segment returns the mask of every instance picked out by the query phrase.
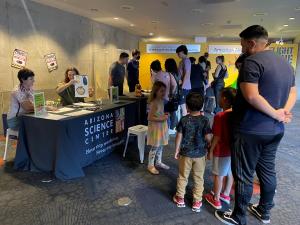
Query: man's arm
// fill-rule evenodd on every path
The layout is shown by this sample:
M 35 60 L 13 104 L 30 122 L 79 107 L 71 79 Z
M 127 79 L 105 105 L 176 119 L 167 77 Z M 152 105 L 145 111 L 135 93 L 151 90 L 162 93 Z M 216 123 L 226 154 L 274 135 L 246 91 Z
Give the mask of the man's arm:
M 295 86 L 291 88 L 287 102 L 284 108 L 287 112 L 290 112 L 295 105 L 297 98 L 297 90 Z
M 285 110 L 283 109 L 274 109 L 267 101 L 267 100 L 260 95 L 258 89 L 258 84 L 256 83 L 252 83 L 242 82 L 240 85 L 241 90 L 244 97 L 248 103 L 256 109 L 281 122 L 285 121 Z

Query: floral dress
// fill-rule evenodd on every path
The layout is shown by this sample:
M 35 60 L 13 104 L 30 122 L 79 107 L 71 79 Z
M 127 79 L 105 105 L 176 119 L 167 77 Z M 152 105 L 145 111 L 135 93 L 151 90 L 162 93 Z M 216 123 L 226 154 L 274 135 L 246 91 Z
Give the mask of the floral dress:
M 168 145 L 168 141 L 169 137 L 168 132 L 168 126 L 167 121 L 160 122 L 152 121 L 148 121 L 148 127 L 147 144 L 156 147 Z M 162 102 L 157 105 L 157 111 L 155 112 L 155 116 L 159 118 L 164 116 L 164 107 L 163 102 Z M 158 103 L 156 103 L 156 102 L 152 102 L 151 104 L 150 102 L 150 108 L 155 106 L 153 105 Z

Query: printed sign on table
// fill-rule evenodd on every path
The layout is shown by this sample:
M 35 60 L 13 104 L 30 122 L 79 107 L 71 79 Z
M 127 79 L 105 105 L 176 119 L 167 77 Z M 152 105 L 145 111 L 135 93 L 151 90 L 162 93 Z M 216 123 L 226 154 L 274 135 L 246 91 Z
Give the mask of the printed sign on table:
M 25 67 L 26 66 L 27 58 L 28 53 L 24 51 L 19 49 L 15 49 L 13 53 L 12 62 L 11 66 L 15 68 L 16 68 L 20 69 Z
M 48 54 L 44 56 L 49 73 L 50 72 L 52 72 L 52 71 L 57 69 L 58 67 L 58 66 L 55 53 L 51 53 L 49 54 Z
M 119 91 L 118 87 L 110 87 L 110 99 L 112 103 L 118 102 L 119 100 Z
M 33 98 L 34 96 L 34 110 L 35 116 L 43 116 L 47 115 L 47 112 L 45 102 L 44 92 L 40 92 L 38 93 L 34 93 Z
M 84 98 L 85 97 L 89 97 L 88 82 L 88 76 L 86 75 L 75 75 L 74 78 L 77 82 L 75 84 L 75 97 L 80 97 Z

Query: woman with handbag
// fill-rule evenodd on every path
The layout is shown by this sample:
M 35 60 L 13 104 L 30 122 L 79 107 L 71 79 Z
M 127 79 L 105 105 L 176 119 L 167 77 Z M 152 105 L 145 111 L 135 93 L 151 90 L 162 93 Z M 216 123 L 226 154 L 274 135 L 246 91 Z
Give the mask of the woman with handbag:
M 175 91 L 171 97 L 173 100 L 174 106 L 172 110 L 171 109 L 169 113 L 170 115 L 170 130 L 172 131 L 168 132 L 171 134 L 174 133 L 175 135 L 176 131 L 173 129 L 175 129 L 179 120 L 177 112 L 178 110 L 180 98 L 181 88 L 179 84 L 180 78 L 177 67 L 177 64 L 174 58 L 168 58 L 165 62 L 165 66 L 166 72 L 168 72 L 170 76 L 174 77 L 174 78 L 176 82 L 176 86 Z M 177 105 L 176 103 L 177 101 Z
M 34 76 L 35 76 L 34 72 L 28 69 L 21 69 L 18 73 L 18 78 L 20 82 L 15 88 L 11 94 L 10 107 L 7 118 L 8 127 L 14 130 L 18 130 L 19 128 L 20 123 L 19 116 L 23 114 L 29 113 L 34 111 L 33 98 L 33 93 Z
M 150 69 L 151 67 L 151 80 L 154 85 L 155 81 L 159 81 L 163 82 L 166 86 L 166 92 L 164 100 L 165 104 L 164 105 L 165 112 L 169 114 L 172 112 L 176 111 L 177 109 L 173 109 L 176 108 L 176 104 L 174 103 L 173 94 L 175 93 L 177 85 L 174 76 L 171 76 L 169 73 L 162 71 L 161 64 L 159 60 L 156 60 L 151 63 Z M 169 119 L 168 122 L 169 128 L 171 123 Z M 177 107 L 178 108 L 178 104 Z
M 224 63 L 225 59 L 224 56 L 217 56 L 216 59 L 217 67 L 214 74 L 213 72 L 213 76 L 214 80 L 211 84 L 211 88 L 212 87 L 214 92 L 215 98 L 216 107 L 214 111 L 215 114 L 221 111 L 223 111 L 222 110 L 219 104 L 221 92 L 225 85 L 224 79 L 228 77 L 228 73 L 226 65 Z

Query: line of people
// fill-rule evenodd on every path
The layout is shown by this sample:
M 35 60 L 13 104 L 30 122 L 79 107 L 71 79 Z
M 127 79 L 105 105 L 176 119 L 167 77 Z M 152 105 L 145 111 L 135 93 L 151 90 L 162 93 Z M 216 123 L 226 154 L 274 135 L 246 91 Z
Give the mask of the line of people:
M 217 99 L 222 112 L 215 114 L 212 130 L 208 119 L 201 112 L 203 105 L 203 97 L 202 93 L 190 91 L 192 87 L 188 81 L 190 80 L 191 65 L 185 47 L 179 47 L 177 54 L 182 60 L 179 65 L 179 74 L 183 83 L 182 88 L 183 97 L 180 103 L 185 105 L 186 113 L 184 113 L 176 127 L 176 132 L 174 158 L 179 161 L 179 172 L 177 180 L 177 190 L 173 198 L 178 207 L 185 207 L 185 194 L 189 176 L 191 172 L 194 180 L 192 211 L 200 212 L 203 198 L 216 209 L 215 215 L 222 223 L 232 225 L 245 225 L 247 210 L 263 223 L 270 223 L 270 212 L 274 204 L 274 198 L 276 187 L 275 159 L 277 150 L 284 133 L 284 124 L 292 121 L 291 111 L 295 104 L 296 98 L 295 76 L 291 65 L 283 58 L 268 49 L 268 31 L 260 25 L 252 25 L 240 33 L 243 55 L 237 60 L 236 65 L 239 70 L 238 85 L 237 90 L 230 88 L 224 88 L 224 84 L 218 80 L 226 77 L 226 70 L 223 56 L 217 59 L 219 65 L 214 76 L 215 93 L 220 93 Z M 151 95 L 149 99 L 150 109 L 148 116 L 148 137 L 147 144 L 151 146 L 149 154 L 148 171 L 158 176 L 160 168 L 169 170 L 169 166 L 163 163 L 163 149 L 168 143 L 169 138 L 168 129 L 169 113 L 165 111 L 166 95 L 170 94 L 170 87 L 176 83 L 172 81 L 164 81 L 172 78 L 154 66 L 160 63 L 155 61 L 151 68 L 152 76 L 159 76 L 154 81 Z M 214 181 L 213 190 L 203 196 L 206 159 L 212 159 Z M 250 203 L 253 186 L 253 177 L 255 170 L 260 183 L 260 199 L 258 204 Z M 234 211 L 223 212 L 221 202 L 230 203 L 230 190 L 234 182 Z M 226 182 L 222 183 L 225 176 Z

